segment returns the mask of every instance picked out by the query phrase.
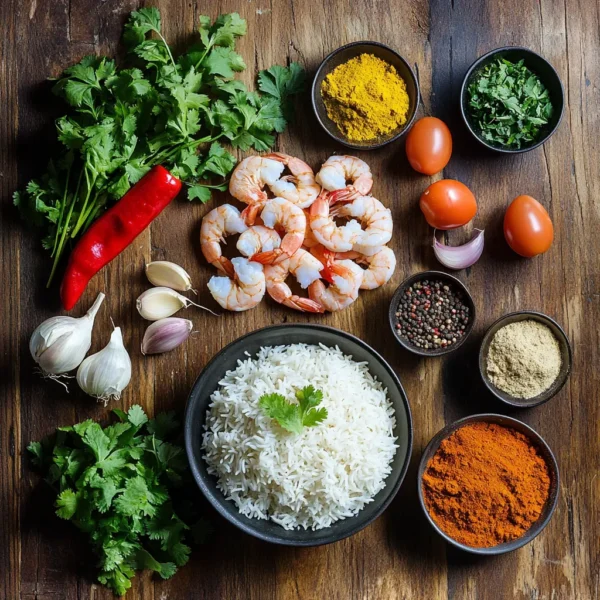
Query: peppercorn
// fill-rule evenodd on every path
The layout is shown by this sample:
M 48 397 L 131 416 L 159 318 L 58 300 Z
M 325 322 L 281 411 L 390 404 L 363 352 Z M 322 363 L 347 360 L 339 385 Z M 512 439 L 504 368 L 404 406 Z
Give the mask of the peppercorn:
M 469 322 L 471 317 L 469 308 L 464 302 L 464 293 L 460 290 L 455 289 L 453 285 L 437 281 L 424 280 L 414 284 L 406 289 L 396 311 L 396 331 L 399 337 L 403 338 L 416 347 L 424 349 L 433 349 L 446 348 L 458 342 L 465 334 L 466 326 Z

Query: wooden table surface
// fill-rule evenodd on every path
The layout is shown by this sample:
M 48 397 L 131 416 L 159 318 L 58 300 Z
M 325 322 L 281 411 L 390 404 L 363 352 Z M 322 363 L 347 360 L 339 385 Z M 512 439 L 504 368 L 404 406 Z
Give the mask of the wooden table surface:
M 102 290 L 108 297 L 97 320 L 93 350 L 107 342 L 111 316 L 123 329 L 133 360 L 133 380 L 118 407 L 140 403 L 150 412 L 184 407 L 189 388 L 206 362 L 227 343 L 268 323 L 321 322 L 356 334 L 380 351 L 400 375 L 413 410 L 415 440 L 411 466 L 400 492 L 382 518 L 352 538 L 327 547 L 297 549 L 268 545 L 239 532 L 207 507 L 216 532 L 171 581 L 156 581 L 146 573 L 136 578 L 128 599 L 445 599 L 593 599 L 599 594 L 599 441 L 600 197 L 600 113 L 599 4 L 593 0 L 506 0 L 499 2 L 476 0 L 287 0 L 226 0 L 220 1 L 160 0 L 166 37 L 177 44 L 187 40 L 200 14 L 239 11 L 248 21 L 248 34 L 238 45 L 249 68 L 244 77 L 249 83 L 259 69 L 296 59 L 312 73 L 325 54 L 354 40 L 377 40 L 393 46 L 417 68 L 422 94 L 420 114 L 440 116 L 451 126 L 456 150 L 442 177 L 464 181 L 476 194 L 480 208 L 473 225 L 486 229 L 486 252 L 474 267 L 458 274 L 474 295 L 478 313 L 477 329 L 464 347 L 448 358 L 421 360 L 400 350 L 387 327 L 387 306 L 396 285 L 409 274 L 438 266 L 431 251 L 431 233 L 418 209 L 418 196 L 432 180 L 409 169 L 401 142 L 361 156 L 371 164 L 375 180 L 373 194 L 393 209 L 398 267 L 391 283 L 376 291 L 364 293 L 348 311 L 323 317 L 305 316 L 265 301 L 254 311 L 217 317 L 190 310 L 198 335 L 169 355 L 143 358 L 138 351 L 145 324 L 136 313 L 134 300 L 147 286 L 141 271 L 145 260 L 169 259 L 189 269 L 204 301 L 211 302 L 205 285 L 212 272 L 200 257 L 198 236 L 201 217 L 210 207 L 178 201 L 91 283 L 75 314 L 80 314 Z M 61 425 L 107 416 L 107 411 L 74 389 L 67 396 L 60 387 L 34 376 L 27 343 L 34 326 L 59 311 L 58 289 L 44 290 L 50 261 L 16 215 L 9 196 L 44 166 L 52 147 L 54 118 L 63 110 L 44 81 L 88 53 L 115 53 L 126 14 L 140 4 L 134 0 L 4 0 L 0 5 L 0 192 L 2 197 L 0 383 L 0 600 L 41 600 L 111 598 L 111 593 L 94 583 L 94 560 L 78 532 L 52 515 L 51 498 L 26 460 L 25 446 Z M 489 411 L 513 415 L 537 429 L 555 452 L 561 471 L 560 497 L 555 515 L 543 534 L 521 550 L 496 558 L 477 558 L 456 552 L 435 535 L 419 510 L 415 483 L 416 469 L 423 447 L 443 425 L 466 415 Z M 510 157 L 487 154 L 473 144 L 458 116 L 458 91 L 466 69 L 480 54 L 503 45 L 525 45 L 546 56 L 558 70 L 566 90 L 564 119 L 556 134 L 540 149 Z M 500 315 L 519 309 L 536 309 L 557 318 L 569 334 L 574 350 L 573 374 L 564 389 L 548 404 L 529 410 L 510 410 L 490 399 L 478 377 L 477 354 L 483 331 Z M 546 254 L 529 261 L 510 253 L 502 236 L 502 216 L 510 200 L 522 193 L 533 195 L 545 205 L 555 225 L 556 241 Z M 331 154 L 343 151 L 319 130 L 306 96 L 298 105 L 298 121 L 278 138 L 277 149 L 304 158 L 315 168 Z

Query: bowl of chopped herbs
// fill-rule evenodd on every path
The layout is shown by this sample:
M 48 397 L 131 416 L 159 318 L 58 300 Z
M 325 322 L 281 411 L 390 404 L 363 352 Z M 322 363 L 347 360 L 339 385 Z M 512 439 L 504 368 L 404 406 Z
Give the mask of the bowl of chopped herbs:
M 562 83 L 555 69 L 546 59 L 529 49 L 522 47 L 504 47 L 492 51 L 479 58 L 467 71 L 461 89 L 461 114 L 468 129 L 479 142 L 491 150 L 504 153 L 519 153 L 529 151 L 543 144 L 557 129 L 562 118 L 564 103 L 564 92 Z

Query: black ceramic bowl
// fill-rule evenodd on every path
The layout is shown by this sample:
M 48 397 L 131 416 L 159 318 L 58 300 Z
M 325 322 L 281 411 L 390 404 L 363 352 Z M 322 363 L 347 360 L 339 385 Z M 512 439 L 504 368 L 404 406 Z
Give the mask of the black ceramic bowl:
M 311 92 L 313 108 L 317 119 L 325 131 L 338 142 L 350 148 L 361 150 L 369 150 L 378 148 L 396 140 L 409 130 L 415 117 L 419 101 L 419 87 L 417 79 L 409 63 L 399 54 L 386 45 L 377 42 L 362 41 L 351 43 L 341 47 L 329 54 L 321 63 L 314 78 Z M 329 119 L 321 94 L 321 85 L 325 77 L 335 68 L 351 59 L 364 53 L 372 54 L 393 66 L 405 82 L 409 99 L 409 107 L 405 124 L 396 130 L 373 141 L 363 142 L 350 142 L 342 133 L 334 122 Z
M 383 513 L 398 491 L 408 468 L 412 446 L 412 421 L 407 397 L 398 378 L 392 369 L 378 353 L 361 340 L 343 331 L 321 325 L 290 324 L 272 326 L 257 330 L 241 337 L 221 350 L 208 364 L 198 378 L 189 396 L 185 417 L 185 439 L 186 449 L 193 476 L 204 495 L 222 516 L 246 533 L 269 542 L 293 546 L 314 546 L 339 541 L 360 531 Z M 252 519 L 240 514 L 234 503 L 227 500 L 217 486 L 216 478 L 208 474 L 201 447 L 205 419 L 211 395 L 218 387 L 219 382 L 227 371 L 236 368 L 238 360 L 247 358 L 246 352 L 255 357 L 261 347 L 295 343 L 317 344 L 321 343 L 328 346 L 338 346 L 345 354 L 352 355 L 355 360 L 368 362 L 370 372 L 387 388 L 390 399 L 395 409 L 396 425 L 394 432 L 399 446 L 392 463 L 392 471 L 386 480 L 385 488 L 378 493 L 372 502 L 364 507 L 356 516 L 335 522 L 333 526 L 315 531 L 301 530 L 288 531 L 272 521 Z
M 546 527 L 552 516 L 557 504 L 559 493 L 559 472 L 557 462 L 550 448 L 539 434 L 526 424 L 514 418 L 496 414 L 480 414 L 470 416 L 459 420 L 443 428 L 429 443 L 423 453 L 419 466 L 417 479 L 419 500 L 425 516 L 437 533 L 453 546 L 470 553 L 487 556 L 503 554 L 517 549 L 532 541 Z M 440 529 L 431 517 L 424 502 L 422 486 L 422 479 L 428 463 L 440 446 L 441 442 L 462 426 L 476 422 L 495 423 L 512 428 L 524 434 L 531 440 L 547 463 L 551 480 L 548 498 L 539 518 L 523 536 L 512 541 L 487 548 L 476 548 L 460 543 L 449 536 Z
M 426 357 L 432 357 L 444 355 L 454 351 L 462 346 L 472 331 L 476 320 L 476 308 L 472 296 L 464 284 L 457 278 L 447 273 L 439 271 L 426 271 L 415 274 L 404 280 L 396 290 L 391 300 L 388 313 L 389 323 L 395 338 L 399 344 L 409 351 L 415 354 Z M 463 292 L 463 299 L 464 303 L 469 309 L 471 317 L 468 323 L 462 338 L 455 343 L 444 348 L 434 349 L 430 349 L 418 348 L 397 333 L 395 313 L 406 289 L 420 281 L 433 279 L 445 282 Z
M 538 312 L 530 311 L 518 311 L 504 316 L 493 323 L 484 336 L 479 355 L 479 368 L 482 379 L 489 390 L 500 400 L 510 405 L 520 407 L 533 407 L 544 403 L 551 399 L 565 384 L 571 371 L 572 359 L 572 351 L 568 337 L 558 323 L 548 316 Z M 549 327 L 555 336 L 559 344 L 562 358 L 562 364 L 557 378 L 548 390 L 533 398 L 527 399 L 516 398 L 504 392 L 493 385 L 487 374 L 487 357 L 492 339 L 497 331 L 508 324 L 525 320 L 535 320 Z
M 557 129 L 561 121 L 564 108 L 564 92 L 562 83 L 554 67 L 544 58 L 528 48 L 515 46 L 496 49 L 482 56 L 472 64 L 466 74 L 461 87 L 460 100 L 462 118 L 472 135 L 484 146 L 494 151 L 511 154 L 526 152 L 543 144 Z M 504 58 L 513 62 L 523 59 L 525 66 L 538 76 L 540 80 L 549 91 L 554 111 L 549 123 L 543 128 L 538 139 L 529 145 L 516 149 L 511 149 L 501 146 L 491 144 L 480 137 L 477 127 L 471 120 L 468 108 L 468 86 L 482 68 L 497 58 Z

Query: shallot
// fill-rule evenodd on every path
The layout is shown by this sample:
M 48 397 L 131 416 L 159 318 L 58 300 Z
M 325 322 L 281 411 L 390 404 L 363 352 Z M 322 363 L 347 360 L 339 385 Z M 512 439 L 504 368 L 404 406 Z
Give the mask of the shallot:
M 475 234 L 471 240 L 464 245 L 453 247 L 442 244 L 437 239 L 434 232 L 434 241 L 433 246 L 436 257 L 441 264 L 451 269 L 458 270 L 466 268 L 471 266 L 478 261 L 482 254 L 484 246 L 484 230 L 475 229 Z

